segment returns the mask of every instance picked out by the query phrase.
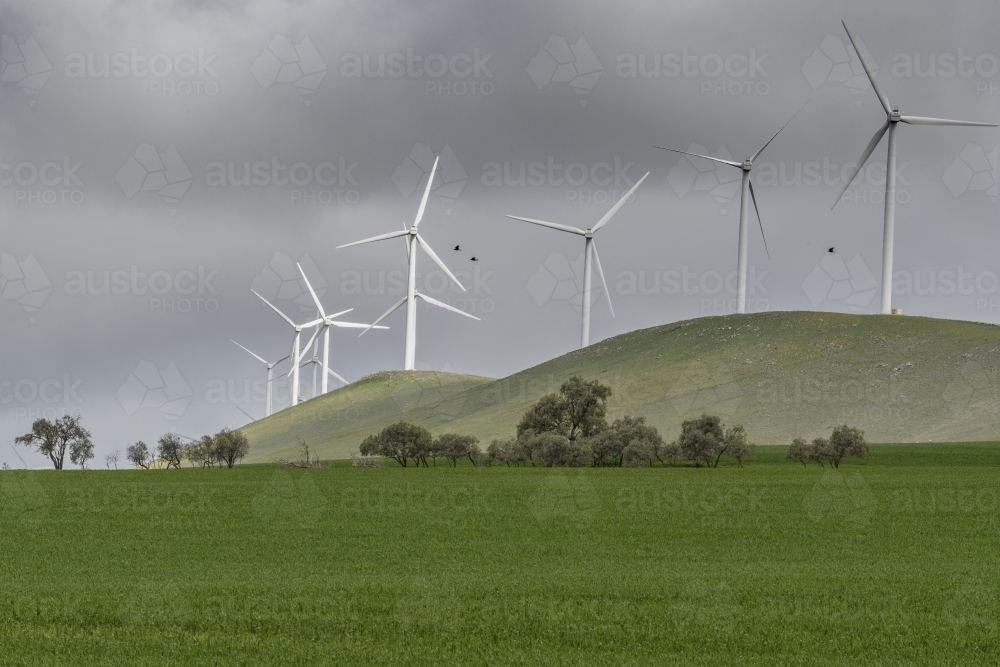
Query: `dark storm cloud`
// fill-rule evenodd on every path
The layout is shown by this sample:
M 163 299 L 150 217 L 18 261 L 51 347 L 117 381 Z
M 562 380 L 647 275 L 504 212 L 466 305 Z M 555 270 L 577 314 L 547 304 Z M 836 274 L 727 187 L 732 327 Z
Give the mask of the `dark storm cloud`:
M 685 318 L 733 311 L 725 280 L 735 270 L 738 201 L 727 174 L 652 148 L 653 144 L 727 152 L 737 160 L 756 151 L 807 99 L 811 103 L 766 151 L 754 173 L 770 259 L 756 230 L 751 230 L 752 309 L 851 309 L 844 296 L 818 290 L 807 278 L 848 271 L 857 309 L 874 312 L 878 298 L 862 303 L 880 271 L 882 206 L 879 164 L 872 164 L 833 213 L 829 210 L 843 174 L 884 119 L 871 87 L 852 68 L 839 19 L 846 18 L 876 62 L 883 87 L 904 113 L 986 120 L 999 118 L 995 3 L 848 5 L 661 3 L 188 3 L 12 3 L 0 15 L 4 44 L 0 249 L 4 254 L 0 423 L 5 439 L 26 431 L 33 415 L 65 409 L 84 410 L 102 451 L 170 429 L 193 435 L 262 413 L 259 393 L 246 403 L 245 384 L 263 378 L 263 368 L 228 341 L 232 337 L 271 359 L 286 355 L 291 331 L 248 292 L 255 282 L 296 318 L 311 316 L 277 281 L 282 268 L 309 255 L 330 309 L 355 308 L 350 317 L 370 321 L 396 300 L 406 255 L 400 242 L 334 251 L 342 243 L 398 228 L 415 214 L 423 155 L 442 153 L 445 167 L 421 232 L 470 290 L 454 294 L 420 256 L 425 288 L 483 318 L 480 324 L 443 312 L 419 311 L 417 359 L 426 367 L 500 376 L 566 352 L 579 341 L 573 266 L 583 251 L 576 238 L 506 220 L 506 212 L 589 227 L 648 169 L 653 174 L 598 238 L 617 317 L 596 301 L 591 339 Z M 996 130 L 903 127 L 899 133 L 901 194 L 894 256 L 903 281 L 895 301 L 909 313 L 997 322 Z M 396 314 L 388 332 L 335 336 L 335 369 L 350 379 L 401 364 L 403 316 Z M 820 265 L 830 245 L 844 263 Z M 884 144 L 871 159 L 884 163 Z

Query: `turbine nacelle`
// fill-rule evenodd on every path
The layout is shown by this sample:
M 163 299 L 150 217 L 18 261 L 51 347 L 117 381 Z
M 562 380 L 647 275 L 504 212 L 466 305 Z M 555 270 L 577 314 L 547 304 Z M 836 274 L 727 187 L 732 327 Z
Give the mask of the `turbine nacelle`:
M 753 159 L 751 158 L 746 158 L 741 168 L 745 171 L 751 171 L 753 164 Z

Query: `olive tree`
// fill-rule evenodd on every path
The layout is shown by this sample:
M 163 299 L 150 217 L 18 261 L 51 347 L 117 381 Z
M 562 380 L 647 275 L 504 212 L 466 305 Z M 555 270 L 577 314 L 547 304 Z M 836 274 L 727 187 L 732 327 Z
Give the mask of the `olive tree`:
M 199 440 L 187 446 L 184 451 L 184 456 L 193 466 L 206 467 L 212 467 L 215 463 L 219 461 L 216 439 L 211 436 L 206 435 Z
M 607 428 L 606 413 L 606 403 L 612 392 L 611 388 L 603 385 L 598 380 L 587 381 L 575 376 L 563 383 L 558 394 L 549 394 L 544 396 L 525 413 L 517 428 L 517 434 L 519 439 L 530 431 L 536 434 L 547 433 L 558 433 L 573 441 L 581 437 L 589 437 Z
M 240 431 L 233 431 L 227 428 L 225 428 L 213 437 L 214 445 L 214 452 L 220 465 L 224 463 L 229 469 L 233 468 L 236 462 L 242 460 L 249 452 L 250 447 L 248 439 L 246 435 Z
M 451 466 L 457 466 L 457 459 L 468 457 L 475 466 L 478 462 L 477 454 L 479 453 L 478 441 L 477 437 L 446 433 L 439 435 L 431 448 L 450 461 Z
M 422 427 L 405 422 L 398 422 L 387 427 L 377 434 L 370 435 L 362 442 L 359 448 L 360 453 L 365 456 L 375 455 L 394 459 L 403 467 L 407 467 L 408 459 L 413 458 L 418 466 L 422 459 L 426 466 L 426 457 L 432 446 L 433 439 L 429 431 Z
M 631 467 L 652 465 L 652 460 L 656 458 L 657 452 L 663 445 L 663 440 L 656 428 L 646 424 L 644 417 L 626 416 L 617 420 L 608 428 L 591 437 L 588 441 L 592 452 L 592 462 L 594 466 L 627 466 Z
M 724 439 L 725 435 L 721 419 L 714 415 L 704 414 L 698 418 L 682 422 L 681 434 L 677 441 L 683 456 L 692 461 L 695 467 L 711 467 L 716 464 L 724 449 Z
M 148 469 L 152 459 L 152 453 L 143 441 L 137 441 L 134 445 L 129 445 L 126 449 L 126 458 L 134 467 L 139 468 Z
M 53 421 L 43 418 L 33 421 L 31 432 L 14 439 L 16 443 L 35 449 L 48 457 L 57 470 L 63 469 L 66 453 L 69 452 L 71 462 L 83 468 L 88 460 L 94 457 L 91 434 L 80 425 L 82 416 L 72 416 L 66 415 Z
M 167 433 L 162 436 L 158 441 L 157 457 L 166 463 L 168 469 L 172 467 L 179 468 L 185 450 L 185 446 L 177 434 Z
M 847 456 L 858 458 L 866 458 L 869 449 L 862 430 L 844 424 L 833 428 L 832 434 L 829 440 L 828 451 L 826 456 L 827 460 L 833 464 L 835 468 L 839 468 L 840 461 Z
M 742 467 L 743 461 L 751 456 L 756 448 L 756 444 L 750 443 L 745 428 L 741 425 L 736 425 L 727 429 L 724 438 L 724 452 L 729 456 L 737 460 L 739 467 Z
M 786 451 L 786 458 L 793 461 L 802 463 L 804 467 L 811 458 L 811 447 L 804 438 L 795 438 Z
M 522 451 L 516 439 L 508 439 L 506 440 L 493 440 L 487 448 L 487 456 L 490 461 L 498 461 L 504 463 L 509 467 L 513 463 L 518 468 L 522 460 Z

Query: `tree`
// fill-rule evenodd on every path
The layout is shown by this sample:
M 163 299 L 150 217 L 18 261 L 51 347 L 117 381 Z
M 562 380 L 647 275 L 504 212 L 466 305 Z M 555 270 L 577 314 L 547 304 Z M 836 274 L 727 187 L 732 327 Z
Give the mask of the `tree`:
M 214 453 L 220 463 L 225 463 L 229 469 L 233 468 L 236 462 L 242 460 L 249 452 L 250 447 L 248 439 L 246 435 L 240 431 L 233 431 L 227 428 L 223 428 L 213 439 L 214 443 Z
M 471 457 L 474 448 L 478 452 L 477 444 L 479 440 L 473 436 L 468 436 L 446 433 L 439 435 L 431 449 L 438 452 L 449 461 L 452 466 L 457 466 L 457 459 L 465 457 Z
M 837 469 L 843 457 L 850 456 L 863 459 L 868 453 L 868 446 L 864 436 L 864 432 L 856 428 L 845 425 L 834 427 L 829 443 L 829 448 L 827 458 Z
M 830 442 L 826 439 L 822 438 L 815 438 L 812 443 L 809 450 L 809 459 L 815 461 L 825 468 L 824 461 L 831 460 Z
M 676 465 L 683 456 L 679 444 L 675 440 L 658 448 L 654 453 L 657 459 L 664 465 Z
M 116 470 L 122 453 L 121 449 L 114 449 L 105 456 L 105 460 L 106 466 L 109 470 L 113 464 Z
M 663 446 L 663 440 L 656 428 L 646 424 L 644 417 L 626 416 L 617 420 L 608 428 L 592 436 L 589 440 L 594 466 L 628 466 L 632 467 L 651 465 L 659 448 Z
M 172 467 L 179 468 L 184 454 L 185 447 L 180 438 L 176 434 L 168 433 L 162 436 L 158 441 L 158 447 L 157 454 L 159 458 L 165 461 L 168 469 Z
M 742 467 L 743 461 L 751 456 L 755 450 L 756 445 L 749 442 L 745 428 L 741 425 L 736 425 L 726 430 L 724 441 L 724 450 L 726 454 L 737 460 L 739 467 Z
M 601 384 L 598 380 L 587 381 L 575 376 L 568 380 L 561 386 L 558 394 L 549 394 L 544 396 L 525 413 L 517 428 L 517 435 L 519 439 L 530 431 L 536 434 L 547 433 L 560 433 L 570 440 L 575 440 L 580 437 L 589 437 L 607 428 L 606 415 L 606 402 L 612 392 L 611 388 Z
M 187 446 L 184 451 L 185 458 L 194 466 L 207 467 L 211 467 L 219 460 L 216 439 L 211 436 L 206 435 L 199 440 Z
M 405 422 L 398 422 L 387 427 L 377 434 L 366 437 L 359 447 L 360 453 L 365 456 L 376 455 L 395 459 L 402 467 L 406 467 L 408 459 L 413 458 L 419 464 L 422 456 L 426 466 L 426 457 L 431 448 L 433 441 L 431 434 L 425 428 Z
M 683 456 L 693 462 L 695 467 L 700 467 L 704 465 L 710 467 L 716 463 L 724 450 L 724 432 L 720 417 L 706 414 L 696 419 L 684 421 L 678 443 Z
M 572 441 L 562 434 L 549 432 L 533 435 L 531 449 L 535 458 L 543 465 L 547 467 L 579 467 L 587 464 L 592 457 L 589 446 L 584 439 Z
M 509 467 L 512 463 L 518 468 L 522 459 L 522 455 L 516 439 L 508 439 L 506 440 L 493 440 L 487 448 L 487 456 L 490 461 L 498 461 L 504 463 Z
M 16 443 L 35 449 L 49 458 L 55 469 L 60 470 L 64 467 L 65 455 L 69 450 L 71 462 L 84 467 L 87 460 L 93 458 L 93 445 L 90 439 L 91 434 L 79 424 L 83 416 L 71 416 L 67 415 L 53 421 L 42 418 L 34 421 L 31 432 L 16 438 Z
M 152 453 L 144 442 L 139 441 L 134 444 L 126 447 L 126 459 L 136 467 L 139 468 L 148 469 L 152 458 Z
M 786 458 L 790 460 L 802 463 L 805 468 L 807 461 L 811 460 L 811 448 L 807 441 L 802 438 L 795 438 L 786 451 Z

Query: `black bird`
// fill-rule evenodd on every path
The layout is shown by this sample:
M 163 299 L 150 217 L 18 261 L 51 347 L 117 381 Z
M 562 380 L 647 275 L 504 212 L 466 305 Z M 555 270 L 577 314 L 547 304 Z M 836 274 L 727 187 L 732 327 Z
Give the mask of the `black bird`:
M 830 247 L 828 251 L 829 253 L 833 253 L 834 251 L 834 247 Z
M 475 256 L 471 258 L 471 261 L 479 261 L 477 257 L 476 258 Z
M 458 245 L 456 245 L 454 249 L 456 251 L 460 251 L 460 246 Z

